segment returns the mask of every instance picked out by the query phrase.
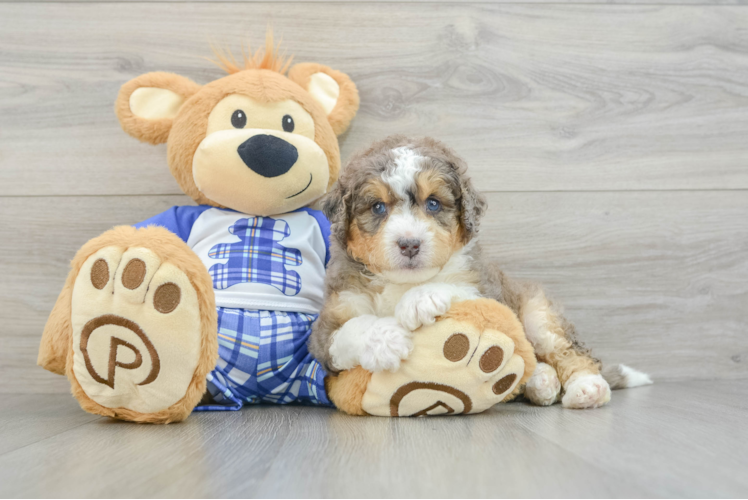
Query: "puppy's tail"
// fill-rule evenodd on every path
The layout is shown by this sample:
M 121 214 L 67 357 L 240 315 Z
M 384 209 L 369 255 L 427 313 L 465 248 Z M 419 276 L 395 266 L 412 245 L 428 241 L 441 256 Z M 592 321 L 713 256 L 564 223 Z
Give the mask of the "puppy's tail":
M 653 382 L 649 375 L 645 373 L 632 368 L 626 365 L 620 364 L 605 368 L 602 373 L 603 378 L 609 383 L 611 389 L 615 390 L 618 389 L 632 388 L 652 384 Z

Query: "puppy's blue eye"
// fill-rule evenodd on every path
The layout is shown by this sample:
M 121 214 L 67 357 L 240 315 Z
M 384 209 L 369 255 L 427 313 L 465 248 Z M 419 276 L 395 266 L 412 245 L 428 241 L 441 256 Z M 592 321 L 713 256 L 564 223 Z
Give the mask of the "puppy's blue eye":
M 386 205 L 382 202 L 378 202 L 373 205 L 372 206 L 372 212 L 377 215 L 381 215 L 385 213 L 386 211 Z
M 441 204 L 438 200 L 431 198 L 427 200 L 426 205 L 426 209 L 431 212 L 435 212 L 441 209 Z

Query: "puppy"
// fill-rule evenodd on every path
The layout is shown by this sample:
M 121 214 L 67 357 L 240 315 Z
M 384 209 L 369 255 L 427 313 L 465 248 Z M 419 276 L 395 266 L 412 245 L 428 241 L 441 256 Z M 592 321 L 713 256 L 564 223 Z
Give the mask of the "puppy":
M 577 341 L 573 325 L 561 315 L 539 286 L 512 281 L 494 264 L 483 261 L 477 235 L 479 221 L 486 208 L 485 200 L 473 187 L 467 175 L 465 162 L 445 145 L 433 139 L 392 136 L 377 143 L 352 158 L 332 191 L 323 201 L 323 209 L 332 223 L 331 259 L 326 278 L 326 303 L 313 329 L 309 344 L 310 352 L 332 373 L 360 366 L 369 371 L 396 370 L 410 352 L 412 331 L 432 323 L 449 309 L 453 301 L 490 297 L 508 306 L 519 316 L 528 339 L 534 346 L 539 363 L 524 390 L 525 397 L 537 405 L 551 405 L 560 399 L 566 408 L 596 408 L 609 401 L 611 386 L 601 374 L 601 363 Z M 646 375 L 621 365 L 610 372 L 609 379 L 619 388 L 651 383 Z

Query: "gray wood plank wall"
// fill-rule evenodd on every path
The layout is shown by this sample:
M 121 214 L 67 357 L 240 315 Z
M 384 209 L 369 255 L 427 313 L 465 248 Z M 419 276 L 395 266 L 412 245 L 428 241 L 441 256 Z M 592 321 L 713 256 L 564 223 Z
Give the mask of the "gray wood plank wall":
M 656 5 L 548 2 L 479 3 L 359 2 L 225 2 L 0 2 L 0 364 L 0 375 L 15 382 L 0 387 L 0 392 L 67 392 L 67 382 L 34 366 L 40 332 L 66 274 L 67 263 L 82 243 L 113 225 L 134 223 L 186 200 L 166 168 L 165 147 L 141 145 L 121 132 L 112 110 L 119 85 L 145 71 L 174 71 L 203 84 L 222 75 L 202 57 L 210 56 L 209 40 L 237 49 L 243 43 L 261 44 L 267 24 L 271 23 L 297 61 L 318 61 L 349 73 L 359 86 L 363 106 L 350 131 L 341 139 L 342 157 L 390 133 L 438 136 L 467 158 L 476 183 L 486 192 L 491 206 L 481 232 L 489 254 L 516 276 L 544 282 L 578 325 L 582 337 L 605 362 L 624 362 L 651 372 L 656 379 L 748 378 L 748 102 L 748 6 L 675 0 Z

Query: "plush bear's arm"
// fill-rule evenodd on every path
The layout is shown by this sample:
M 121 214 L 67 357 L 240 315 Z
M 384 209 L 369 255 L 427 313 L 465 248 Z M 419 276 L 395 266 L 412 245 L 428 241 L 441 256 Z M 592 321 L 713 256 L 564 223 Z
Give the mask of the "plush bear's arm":
M 138 228 L 143 228 L 151 226 L 155 226 L 162 227 L 179 237 L 182 241 L 187 242 L 193 227 L 200 215 L 212 207 L 205 205 L 198 206 L 175 206 L 163 212 L 144 221 L 134 224 L 133 227 Z

